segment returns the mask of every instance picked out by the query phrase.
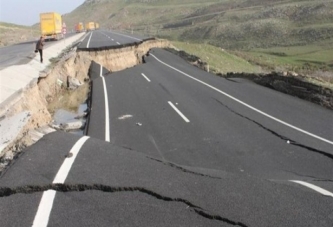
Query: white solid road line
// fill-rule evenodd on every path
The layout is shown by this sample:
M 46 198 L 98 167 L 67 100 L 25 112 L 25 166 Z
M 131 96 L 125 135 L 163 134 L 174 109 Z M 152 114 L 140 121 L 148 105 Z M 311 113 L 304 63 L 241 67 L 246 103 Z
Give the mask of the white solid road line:
M 72 156 L 71 158 L 66 158 L 59 170 L 53 182 L 53 184 L 62 184 L 64 183 L 71 168 L 80 150 L 83 145 L 89 138 L 88 136 L 84 136 L 79 139 L 69 152 L 73 155 Z
M 36 215 L 34 219 L 32 227 L 47 227 L 53 204 L 56 193 L 56 191 L 52 190 L 48 190 L 43 193 Z M 56 184 L 62 184 L 64 183 L 73 164 L 80 150 L 84 144 L 89 138 L 88 136 L 83 136 L 77 141 L 70 151 L 71 155 L 72 153 L 72 158 L 66 158 L 59 170 L 53 182 L 51 183 Z
M 85 40 L 88 35 L 88 33 L 86 34 L 79 40 L 79 44 L 81 44 L 83 40 Z
M 56 193 L 56 191 L 52 190 L 48 190 L 43 193 L 42 198 L 39 205 L 37 213 L 33 222 L 33 223 L 32 227 L 47 227 L 49 220 L 50 215 L 53 205 L 54 200 Z
M 181 111 L 175 106 L 174 105 L 172 102 L 168 101 L 169 105 L 183 118 L 185 122 L 189 123 L 190 122 L 186 116 L 185 118 L 185 115 L 181 113 Z
M 102 74 L 103 68 L 101 64 L 100 67 L 100 77 L 102 78 L 103 84 L 104 93 L 105 105 L 105 141 L 110 142 L 110 131 L 109 116 L 109 112 L 108 97 L 108 93 L 107 91 L 105 79 L 103 75 Z
M 150 80 L 145 74 L 141 73 L 141 74 L 148 82 L 152 82 Z
M 158 61 L 168 67 L 184 75 L 185 76 L 190 78 L 214 90 L 222 94 L 239 103 L 273 120 L 291 128 L 312 137 L 322 141 L 330 144 L 333 145 L 333 141 L 326 139 L 316 135 L 297 127 L 290 124 L 281 120 L 262 111 L 238 99 L 222 91 L 211 85 L 204 82 L 185 73 L 173 67 L 162 61 L 152 54 L 149 54 L 152 56 Z
M 91 32 L 89 39 L 87 43 L 87 48 L 89 48 L 89 46 L 93 32 Z
M 330 192 L 324 189 L 312 184 L 306 182 L 294 180 L 290 180 L 290 182 L 292 182 L 302 185 L 318 192 L 323 195 L 331 197 L 333 197 L 333 193 Z

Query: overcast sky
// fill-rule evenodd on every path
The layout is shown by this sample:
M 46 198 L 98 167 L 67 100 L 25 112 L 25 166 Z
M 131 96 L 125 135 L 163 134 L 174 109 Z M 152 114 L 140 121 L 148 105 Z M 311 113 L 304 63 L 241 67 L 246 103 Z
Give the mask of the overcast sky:
M 57 12 L 61 14 L 69 13 L 70 12 L 82 4 L 86 0 L 0 0 L 0 22 L 7 22 L 22 25 L 27 25 L 29 26 L 39 22 L 39 14 L 43 12 Z

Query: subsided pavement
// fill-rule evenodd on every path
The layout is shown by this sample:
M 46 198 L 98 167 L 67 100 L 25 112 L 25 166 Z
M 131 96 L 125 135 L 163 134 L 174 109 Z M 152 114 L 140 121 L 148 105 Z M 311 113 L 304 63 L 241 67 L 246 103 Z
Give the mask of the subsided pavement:
M 0 71 L 0 147 L 0 155 L 7 144 L 10 144 L 15 137 L 26 124 L 29 117 L 29 112 L 22 111 L 15 116 L 7 116 L 9 109 L 16 103 L 20 102 L 24 96 L 23 92 L 37 85 L 38 79 L 43 71 L 47 69 L 52 59 L 60 55 L 67 47 L 80 40 L 86 33 L 79 33 L 81 34 L 76 34 L 66 39 L 61 40 L 51 45 L 49 45 L 44 48 L 43 55 L 44 63 L 40 63 L 39 54 L 35 54 L 31 61 L 26 64 L 10 66 Z

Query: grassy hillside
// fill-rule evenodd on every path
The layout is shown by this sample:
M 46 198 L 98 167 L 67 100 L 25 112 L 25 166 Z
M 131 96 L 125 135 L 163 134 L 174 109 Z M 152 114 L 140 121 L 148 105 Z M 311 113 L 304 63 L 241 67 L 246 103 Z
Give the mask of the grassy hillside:
M 78 22 L 98 21 L 104 28 L 127 29 L 142 33 L 164 37 L 170 37 L 177 40 L 205 41 L 215 45 L 230 49 L 241 49 L 268 48 L 278 46 L 301 46 L 329 40 L 332 41 L 333 33 L 333 1 L 321 0 L 264 0 L 185 0 L 181 1 L 173 0 L 88 0 L 72 12 L 63 17 L 70 29 Z
M 237 57 L 236 55 L 228 53 L 226 50 L 207 44 L 194 43 L 184 42 L 177 42 L 175 41 L 171 43 L 178 49 L 197 56 L 204 61 L 208 63 L 210 67 L 210 71 L 216 73 L 238 72 L 257 73 L 262 72 L 261 68 L 252 64 L 240 57 Z
M 236 51 L 238 56 L 246 58 L 246 60 L 271 69 L 282 67 L 287 69 L 326 70 L 333 70 L 333 51 L 332 47 L 333 41 L 333 1 L 321 0 L 220 0 L 185 0 L 181 1 L 175 0 L 88 0 L 64 18 L 68 26 L 73 27 L 78 22 L 98 21 L 102 28 L 132 31 L 149 36 L 155 36 L 172 40 L 178 41 L 210 44 L 225 49 Z
M 0 22 L 0 47 L 9 45 L 34 39 L 39 36 L 39 30 L 34 29 L 30 27 L 13 24 L 10 23 Z
M 181 40 L 206 41 L 219 46 L 234 49 L 247 49 L 280 46 L 304 45 L 333 38 L 333 1 L 293 0 L 284 1 L 280 0 L 212 0 L 208 1 L 202 0 L 186 0 L 182 1 L 168 0 L 106 0 L 102 1 L 88 0 L 71 13 L 65 16 L 65 20 L 72 26 L 79 21 L 99 21 L 101 25 L 107 28 L 128 29 L 147 34 L 153 34 L 163 37 L 171 37 Z

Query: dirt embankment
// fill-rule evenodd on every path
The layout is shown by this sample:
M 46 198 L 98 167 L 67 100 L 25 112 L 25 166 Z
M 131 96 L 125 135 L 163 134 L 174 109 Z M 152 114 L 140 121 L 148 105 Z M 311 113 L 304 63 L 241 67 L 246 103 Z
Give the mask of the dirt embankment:
M 38 82 L 27 88 L 17 100 L 2 117 L 9 117 L 24 111 L 30 111 L 30 118 L 28 122 L 14 141 L 6 147 L 0 155 L 0 163 L 6 161 L 13 159 L 22 149 L 34 143 L 30 132 L 50 124 L 52 120 L 52 115 L 54 111 L 54 106 L 59 106 L 58 103 L 73 102 L 70 104 L 79 106 L 82 103 L 75 103 L 79 98 L 72 97 L 72 100 L 63 100 L 64 97 L 69 97 L 63 93 L 76 92 L 70 86 L 70 81 L 75 80 L 81 85 L 85 84 L 89 84 L 90 79 L 88 73 L 92 60 L 102 65 L 110 71 L 119 71 L 142 63 L 143 56 L 152 48 L 164 48 L 170 46 L 169 42 L 162 40 L 149 40 L 138 44 L 130 45 L 114 49 L 87 51 L 77 50 L 73 48 L 69 50 L 59 59 L 53 59 L 53 62 L 46 71 L 40 72 L 40 76 Z M 76 94 L 82 96 L 82 91 Z M 89 91 L 83 93 L 88 95 Z
M 112 48 L 104 49 L 100 48 L 92 51 L 80 50 L 78 52 L 78 58 L 84 58 L 92 60 L 102 65 L 106 68 L 111 72 L 123 70 L 134 66 L 143 63 L 143 56 L 147 54 L 148 51 L 152 48 L 166 48 L 171 46 L 170 42 L 163 40 L 151 39 L 153 40 L 148 40 L 141 43 L 140 44 L 128 45 L 121 48 Z
M 306 76 L 299 75 L 292 73 L 272 72 L 267 74 L 259 74 L 237 73 L 228 73 L 224 75 L 220 75 L 227 78 L 244 78 L 249 79 L 260 85 L 300 98 L 320 105 L 333 110 L 333 90 L 327 87 L 325 87 L 311 83 L 305 80 Z

